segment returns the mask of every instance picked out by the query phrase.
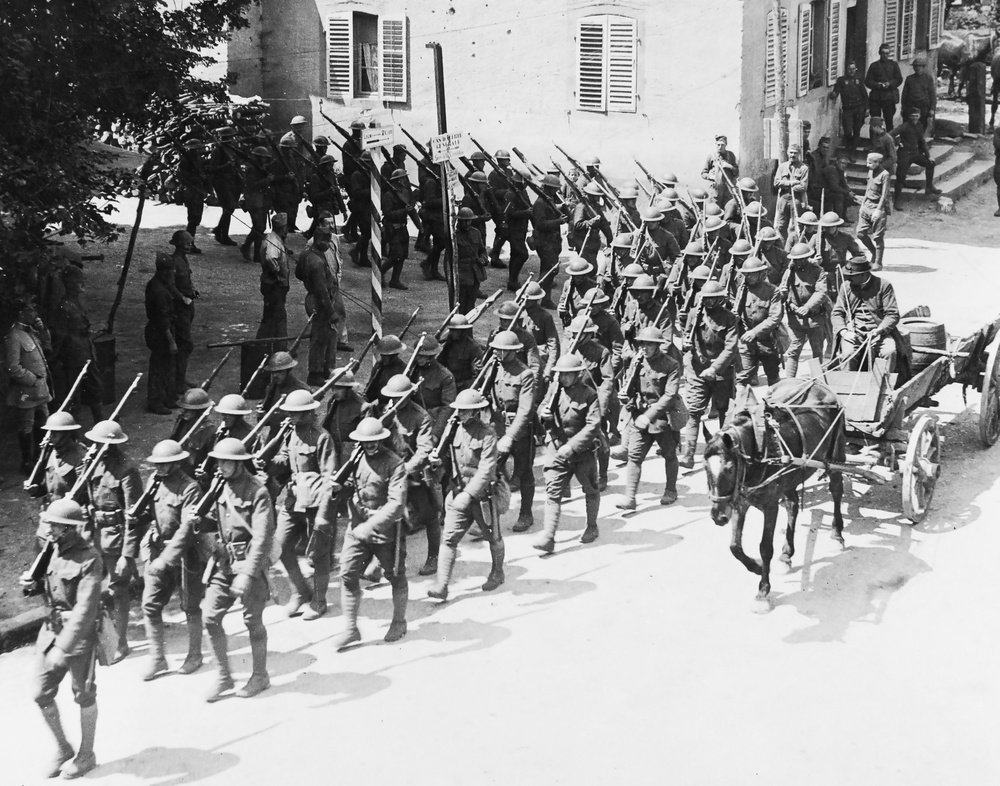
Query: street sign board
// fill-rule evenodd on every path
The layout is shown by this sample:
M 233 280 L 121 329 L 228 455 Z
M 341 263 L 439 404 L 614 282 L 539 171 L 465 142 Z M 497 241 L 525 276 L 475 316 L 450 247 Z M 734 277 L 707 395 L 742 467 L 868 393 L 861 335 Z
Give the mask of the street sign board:
M 394 136 L 392 126 L 384 126 L 375 128 L 366 128 L 362 129 L 362 149 L 369 150 L 383 146 L 387 146 L 392 144 Z
M 460 153 L 465 134 L 460 132 L 431 136 L 431 150 L 433 163 L 439 164 L 456 156 Z

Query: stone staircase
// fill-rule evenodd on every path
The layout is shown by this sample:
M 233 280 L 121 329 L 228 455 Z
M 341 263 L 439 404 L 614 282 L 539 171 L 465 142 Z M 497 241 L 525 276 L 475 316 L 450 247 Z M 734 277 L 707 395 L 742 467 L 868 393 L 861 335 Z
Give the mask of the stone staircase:
M 936 141 L 930 146 L 930 157 L 936 164 L 934 185 L 942 190 L 941 196 L 956 200 L 992 178 L 995 160 L 978 158 L 974 149 L 960 141 L 956 142 Z M 846 172 L 848 182 L 853 192 L 859 196 L 863 195 L 867 178 L 867 171 L 863 159 L 859 153 L 857 163 L 848 164 Z M 911 165 L 904 188 L 904 194 L 923 196 L 924 184 L 923 167 Z M 938 199 L 927 195 L 927 199 Z

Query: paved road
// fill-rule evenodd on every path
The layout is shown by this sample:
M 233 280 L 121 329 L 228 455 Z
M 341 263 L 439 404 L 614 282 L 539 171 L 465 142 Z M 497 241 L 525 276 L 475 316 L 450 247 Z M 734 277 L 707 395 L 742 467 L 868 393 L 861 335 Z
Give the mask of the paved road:
M 364 646 L 337 656 L 329 643 L 341 624 L 335 616 L 312 623 L 283 619 L 277 607 L 267 609 L 273 689 L 252 700 L 201 701 L 214 679 L 211 670 L 142 684 L 141 625 L 132 626 L 137 655 L 98 674 L 101 714 L 94 779 L 110 784 L 261 783 L 320 778 L 336 782 L 466 784 L 750 783 L 791 784 L 996 784 L 998 614 L 1000 575 L 994 566 L 1000 533 L 990 512 L 1000 501 L 996 480 L 997 453 L 977 446 L 975 392 L 966 407 L 957 388 L 939 397 L 948 457 L 930 517 L 916 528 L 899 521 L 898 489 L 849 482 L 845 502 L 847 551 L 829 538 L 830 515 L 822 487 L 810 488 L 800 522 L 792 573 L 774 577 L 775 610 L 767 616 L 750 613 L 757 581 L 727 553 L 728 533 L 710 523 L 702 473 L 681 477 L 681 503 L 667 511 L 657 505 L 663 468 L 649 460 L 638 514 L 625 518 L 612 508 L 623 477 L 613 473 L 598 543 L 582 547 L 574 541 L 583 527 L 582 499 L 571 502 L 555 557 L 536 557 L 524 535 L 508 537 L 508 584 L 489 596 L 478 591 L 490 561 L 484 543 L 463 544 L 451 601 L 441 606 L 424 598 L 428 579 L 411 583 L 410 634 L 396 646 L 381 643 L 392 610 L 387 585 L 367 591 L 362 605 Z M 897 241 L 886 255 L 904 307 L 928 302 L 954 335 L 969 332 L 997 312 L 997 251 Z M 30 698 L 32 654 L 24 650 L 0 656 L 0 734 L 6 742 L 2 783 L 31 783 L 51 743 Z M 246 673 L 249 657 L 245 632 L 234 616 L 235 670 Z M 172 660 L 179 664 L 183 626 L 175 612 L 170 637 Z M 66 687 L 60 700 L 73 738 L 77 729 Z M 749 524 L 745 538 L 750 551 L 760 525 Z M 421 564 L 424 549 L 417 547 L 410 564 Z

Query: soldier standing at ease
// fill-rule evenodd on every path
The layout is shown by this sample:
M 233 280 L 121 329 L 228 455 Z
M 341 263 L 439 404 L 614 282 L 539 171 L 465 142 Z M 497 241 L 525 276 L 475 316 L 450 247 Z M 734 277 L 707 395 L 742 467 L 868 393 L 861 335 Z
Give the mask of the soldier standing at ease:
M 175 332 L 176 311 L 173 292 L 174 288 L 175 262 L 171 256 L 161 252 L 156 255 L 156 273 L 148 283 L 145 292 L 145 306 L 147 321 L 144 333 L 145 343 L 150 352 L 147 377 L 147 412 L 159 415 L 171 415 L 169 408 L 177 406 L 176 375 L 175 369 L 178 350 Z
M 535 249 L 539 257 L 539 280 L 545 277 L 549 270 L 558 265 L 559 255 L 562 248 L 561 226 L 570 219 L 556 208 L 560 182 L 558 178 L 552 175 L 545 175 L 541 182 L 542 191 L 546 198 L 540 197 L 533 202 L 531 221 L 533 228 L 533 238 Z M 541 303 L 542 308 L 551 310 L 556 307 L 550 296 L 554 285 L 554 277 L 549 277 L 544 285 L 545 296 Z
M 778 196 L 775 208 L 775 228 L 783 238 L 787 237 L 789 226 L 796 214 L 808 209 L 809 166 L 802 159 L 801 145 L 793 144 L 788 147 L 788 160 L 779 163 L 774 178 L 773 184 Z
M 17 410 L 18 420 L 18 437 L 21 459 L 21 470 L 27 476 L 32 470 L 39 441 L 35 431 L 48 415 L 48 402 L 52 400 L 50 389 L 50 376 L 43 349 L 50 341 L 48 333 L 32 305 L 26 303 L 20 309 L 14 324 L 5 337 L 5 367 L 10 379 L 6 403 Z
M 383 566 L 386 578 L 392 586 L 393 618 L 385 637 L 386 642 L 396 642 L 405 635 L 407 628 L 405 615 L 408 596 L 408 581 L 406 575 L 406 542 L 403 518 L 406 506 L 406 471 L 404 461 L 390 449 L 387 443 L 390 433 L 376 417 L 362 419 L 350 438 L 363 444 L 363 453 L 353 470 L 350 481 L 353 491 L 349 503 L 351 523 L 345 535 L 341 556 L 342 613 L 346 626 L 335 642 L 335 650 L 342 651 L 361 639 L 357 624 L 361 596 L 360 577 L 374 557 Z M 332 481 L 327 484 L 327 493 L 335 497 L 343 489 Z
M 574 474 L 585 493 L 586 528 L 580 539 L 581 543 L 589 543 L 597 539 L 599 534 L 597 522 L 600 500 L 598 481 L 598 468 L 595 453 L 601 422 L 601 414 L 596 390 L 583 381 L 584 363 L 580 355 L 572 354 L 562 356 L 556 365 L 559 389 L 540 408 L 539 415 L 546 430 L 548 447 L 544 468 L 546 492 L 544 527 L 531 546 L 546 553 L 553 553 L 555 545 L 555 536 L 561 514 L 563 493 Z
M 635 339 L 642 350 L 633 358 L 618 398 L 631 414 L 633 427 L 628 432 L 625 499 L 616 506 L 621 509 L 633 510 L 637 507 L 636 495 L 641 476 L 642 463 L 655 441 L 664 459 L 666 482 L 660 505 L 671 505 L 677 500 L 676 484 L 679 468 L 677 456 L 677 434 L 687 415 L 679 395 L 680 371 L 678 363 L 664 351 L 664 334 L 660 329 L 650 326 L 641 330 Z
M 339 276 L 341 268 L 339 249 L 333 245 L 332 232 L 321 225 L 315 231 L 312 244 L 303 250 L 297 263 L 296 274 L 304 283 L 307 293 L 305 303 L 306 313 L 312 316 L 309 352 L 309 372 L 306 383 L 315 386 L 322 385 L 328 377 L 330 370 L 336 366 L 336 352 L 338 347 L 339 327 L 343 312 L 342 303 L 338 309 L 340 298 L 340 287 Z
M 146 566 L 142 605 L 151 662 L 143 680 L 149 681 L 165 674 L 169 668 L 165 655 L 165 632 L 162 613 L 175 590 L 180 593 L 180 602 L 186 616 L 188 639 L 188 654 L 178 671 L 184 675 L 196 672 L 202 666 L 202 618 L 200 605 L 205 593 L 201 575 L 205 566 L 200 562 L 193 540 L 193 520 L 200 495 L 199 485 L 184 471 L 183 461 L 190 456 L 177 441 L 165 440 L 156 445 L 147 460 L 154 465 L 154 474 L 158 486 L 151 502 L 151 522 L 140 546 Z
M 520 493 L 520 508 L 518 518 L 513 528 L 516 533 L 528 530 L 534 523 L 532 511 L 535 487 L 533 468 L 535 453 L 535 442 L 533 433 L 534 409 L 537 400 L 535 376 L 517 354 L 524 347 L 515 332 L 501 330 L 490 342 L 499 360 L 496 378 L 492 388 L 495 427 L 500 436 L 497 446 L 499 466 L 503 467 L 509 456 L 513 459 L 512 481 L 516 482 Z
M 485 410 L 490 404 L 479 391 L 470 389 L 463 392 L 450 406 L 461 414 L 451 446 L 453 480 L 447 504 L 444 538 L 438 557 L 437 582 L 428 591 L 428 597 L 446 601 L 458 544 L 474 522 L 478 524 L 490 547 L 492 566 L 482 590 L 488 592 L 499 588 L 505 581 L 504 569 L 505 547 L 499 520 L 509 505 L 510 492 L 503 474 L 499 472 L 497 436 Z
M 824 339 L 829 334 L 826 326 L 829 301 L 828 297 L 827 272 L 815 261 L 813 251 L 804 244 L 797 244 L 791 251 L 789 257 L 791 266 L 785 291 L 778 294 L 784 296 L 791 338 L 785 357 L 785 374 L 788 379 L 796 378 L 799 359 L 803 348 L 808 340 L 813 358 L 822 360 Z
M 899 98 L 899 88 L 904 81 L 898 64 L 890 56 L 891 46 L 884 42 L 878 49 L 879 59 L 871 63 L 868 68 L 865 79 L 865 85 L 869 91 L 869 107 L 872 118 L 883 117 L 887 130 L 891 131 L 893 127 L 893 119 Z
M 98 714 L 95 682 L 96 634 L 100 605 L 102 569 L 100 556 L 82 534 L 87 522 L 82 507 L 70 499 L 60 499 L 51 503 L 42 515 L 42 524 L 47 536 L 55 545 L 44 580 L 46 600 L 50 611 L 38 635 L 36 649 L 39 661 L 36 673 L 34 699 L 57 743 L 58 750 L 45 774 L 49 779 L 61 775 L 66 779 L 75 779 L 97 767 L 93 748 Z M 81 744 L 75 754 L 64 732 L 55 698 L 60 684 L 68 671 L 71 675 L 74 700 L 80 708 Z
M 730 400 L 733 396 L 733 378 L 738 336 L 738 319 L 726 306 L 726 292 L 718 282 L 710 280 L 701 287 L 699 305 L 688 314 L 684 342 L 684 368 L 688 417 L 682 433 L 683 451 L 679 466 L 693 468 L 701 419 L 711 402 L 715 404 L 720 425 L 724 423 Z
M 739 168 L 735 154 L 727 148 L 728 140 L 726 135 L 720 134 L 715 136 L 716 151 L 708 157 L 702 171 L 702 178 L 713 183 L 716 200 L 720 206 L 725 206 L 730 199 L 734 197 L 731 186 L 739 176 Z
M 776 331 L 783 318 L 783 300 L 776 287 L 767 280 L 767 263 L 756 257 L 750 257 L 742 267 L 743 283 L 736 299 L 735 312 L 740 322 L 740 335 L 738 347 L 740 361 L 736 381 L 740 393 L 745 395 L 751 385 L 755 383 L 759 366 L 763 366 L 768 386 L 778 383 L 781 357 L 776 344 Z
M 272 230 L 265 238 L 262 251 L 260 286 L 263 302 L 262 315 L 256 338 L 284 338 L 288 333 L 286 299 L 291 284 L 289 279 L 291 252 L 285 245 L 288 233 L 287 214 L 278 212 L 274 214 L 271 220 Z M 272 346 L 283 349 L 287 342 L 275 342 Z
M 237 599 L 241 600 L 251 650 L 252 676 L 234 695 L 243 698 L 253 697 L 270 687 L 267 665 L 267 632 L 261 617 L 269 595 L 266 573 L 271 564 L 272 546 L 275 534 L 275 513 L 271 497 L 264 484 L 247 470 L 245 462 L 252 457 L 238 438 L 227 438 L 220 441 L 211 454 L 217 461 L 219 473 L 224 480 L 223 489 L 214 507 L 214 517 L 218 524 L 214 546 L 205 574 L 207 578 L 206 592 L 202 607 L 205 624 L 217 662 L 218 674 L 216 685 L 206 699 L 210 702 L 217 701 L 235 687 L 230 670 L 227 638 L 223 625 L 225 615 Z M 208 521 L 195 521 L 198 528 Z
M 442 336 L 443 347 L 439 357 L 440 363 L 453 374 L 456 386 L 456 393 L 469 387 L 474 380 L 478 369 L 481 367 L 485 349 L 481 343 L 473 337 L 474 328 L 464 314 L 456 314 L 450 318 L 445 332 Z
M 136 574 L 136 561 L 140 536 L 135 521 L 130 519 L 128 512 L 137 502 L 143 491 L 138 469 L 120 446 L 129 440 L 117 422 L 106 420 L 96 424 L 85 436 L 93 442 L 108 446 L 89 479 L 87 490 L 95 529 L 99 538 L 99 550 L 102 556 L 108 583 L 107 587 L 113 597 L 117 646 L 111 662 L 116 664 L 130 653 L 127 636 L 130 606 L 129 586 L 131 578 Z

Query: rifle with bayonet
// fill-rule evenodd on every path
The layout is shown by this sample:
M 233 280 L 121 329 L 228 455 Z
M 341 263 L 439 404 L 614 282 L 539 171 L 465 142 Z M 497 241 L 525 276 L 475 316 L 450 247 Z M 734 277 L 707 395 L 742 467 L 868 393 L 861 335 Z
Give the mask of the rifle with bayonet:
M 633 160 L 647 178 L 654 189 L 654 193 L 649 196 L 654 196 L 665 189 L 665 185 L 653 176 L 651 173 L 638 159 L 634 158 Z
M 564 211 L 545 193 L 543 189 L 536 185 L 530 178 L 526 178 L 525 183 L 536 195 L 540 199 L 554 211 L 561 215 L 565 215 Z M 470 141 L 482 152 L 488 162 L 498 171 L 499 167 L 494 159 L 478 141 L 470 137 Z
M 557 144 L 553 142 L 554 147 L 569 161 L 572 166 L 589 179 L 594 180 L 602 190 L 612 193 L 617 198 L 619 193 L 596 167 L 592 174 L 588 174 L 587 168 L 569 154 Z
M 556 448 L 562 447 L 562 443 L 557 432 L 562 430 L 562 422 L 557 408 L 558 400 L 562 387 L 558 380 L 553 380 L 550 384 L 545 398 L 539 408 L 539 413 L 547 412 L 549 417 L 542 417 L 542 425 L 553 444 Z M 574 337 L 565 356 L 569 356 L 576 352 L 586 335 L 586 322 Z M 590 320 L 589 310 L 586 314 L 586 320 Z
M 529 171 L 529 173 L 533 172 L 538 177 L 544 177 L 546 173 L 542 171 L 539 167 L 530 163 L 521 151 L 516 147 L 510 148 L 523 164 Z
M 413 382 L 413 375 L 419 353 L 427 338 L 427 334 L 423 333 L 418 340 L 406 365 L 403 372 L 401 373 Z
M 498 299 L 504 290 L 499 287 L 495 292 L 469 312 L 466 316 L 470 324 L 474 324 Z

